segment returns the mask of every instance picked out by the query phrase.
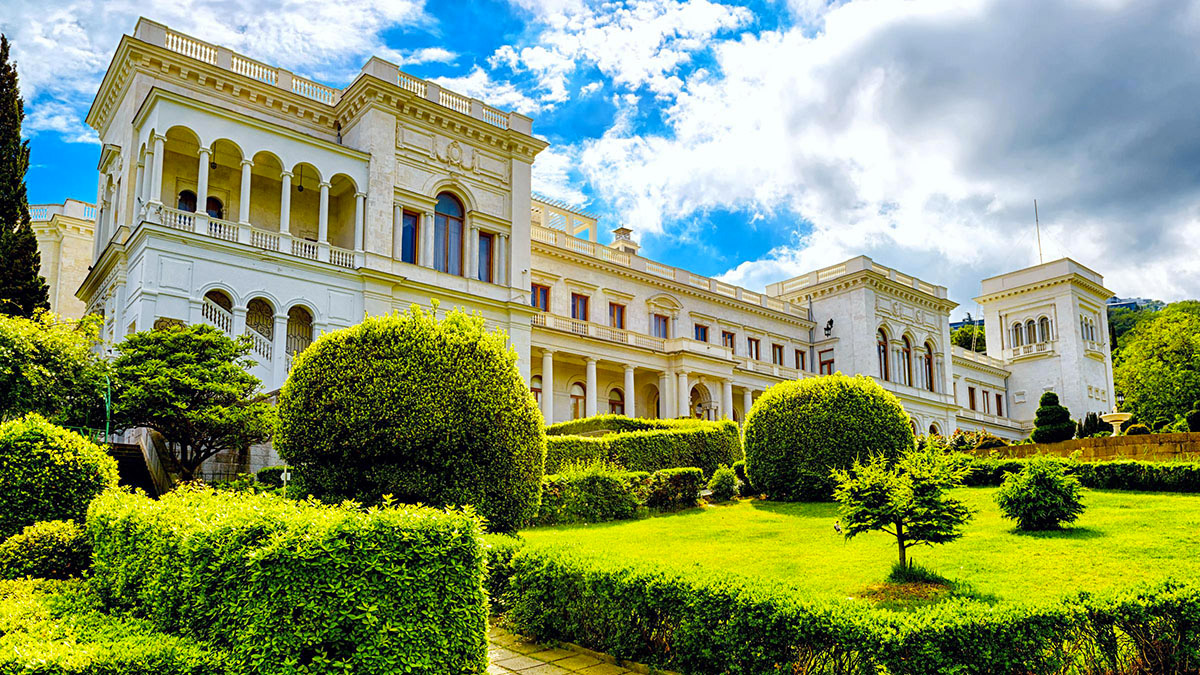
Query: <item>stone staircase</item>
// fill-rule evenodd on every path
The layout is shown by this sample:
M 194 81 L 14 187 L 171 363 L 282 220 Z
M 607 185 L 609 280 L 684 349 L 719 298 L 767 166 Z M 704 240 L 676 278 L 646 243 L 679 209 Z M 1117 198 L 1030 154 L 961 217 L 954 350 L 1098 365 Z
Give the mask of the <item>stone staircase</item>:
M 136 444 L 122 443 L 109 443 L 107 453 L 117 461 L 120 485 L 134 487 L 142 490 L 151 497 L 158 497 L 158 491 L 153 480 L 141 448 Z

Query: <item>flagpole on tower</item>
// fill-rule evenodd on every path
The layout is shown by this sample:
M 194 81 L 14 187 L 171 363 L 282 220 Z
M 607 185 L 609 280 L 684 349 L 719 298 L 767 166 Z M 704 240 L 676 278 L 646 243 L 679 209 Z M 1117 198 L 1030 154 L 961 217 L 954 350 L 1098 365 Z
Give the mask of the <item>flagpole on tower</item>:
M 1037 237 L 1039 256 L 1039 263 L 1044 263 L 1044 259 L 1040 235 L 1040 222 L 1038 216 L 1037 202 L 1034 198 L 1035 220 L 1035 229 Z

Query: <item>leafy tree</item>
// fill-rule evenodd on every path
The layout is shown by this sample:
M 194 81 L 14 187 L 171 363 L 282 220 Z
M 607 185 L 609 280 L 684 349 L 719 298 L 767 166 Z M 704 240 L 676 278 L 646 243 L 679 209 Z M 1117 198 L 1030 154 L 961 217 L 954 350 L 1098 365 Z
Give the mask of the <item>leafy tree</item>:
M 105 374 L 108 370 L 107 363 L 95 352 L 99 341 L 99 318 L 87 317 L 79 321 L 64 321 L 49 313 L 41 313 L 33 319 L 0 315 L 0 420 L 12 419 L 30 412 L 37 412 L 52 422 L 69 426 L 103 427 L 104 421 Z
M 21 129 L 24 113 L 15 64 L 9 61 L 9 44 L 5 36 L 0 35 L 0 262 L 0 313 L 31 318 L 38 312 L 49 309 L 48 290 L 44 279 L 39 275 L 40 259 L 35 236 L 30 223 L 25 178 L 29 163 L 29 142 L 21 139 Z
M 982 325 L 964 324 L 952 332 L 951 337 L 952 344 L 970 350 L 981 353 L 986 352 L 986 344 L 985 327 Z
M 1042 457 L 1036 457 L 1028 462 L 1018 473 L 1007 473 L 995 497 L 1004 517 L 1016 521 L 1019 529 L 1029 531 L 1059 529 L 1063 523 L 1073 523 L 1084 510 L 1081 495 L 1081 484 L 1075 476 L 1066 474 L 1064 462 Z
M 856 463 L 850 471 L 835 469 L 830 473 L 836 483 L 835 498 L 840 504 L 839 512 L 847 539 L 869 531 L 881 531 L 896 538 L 900 567 L 908 566 L 907 549 L 912 546 L 948 543 L 961 537 L 961 528 L 973 515 L 963 502 L 948 495 L 948 491 L 960 486 L 970 468 L 956 465 L 953 457 L 933 449 L 907 451 L 894 466 L 882 455 L 874 455 L 867 464 Z
M 1141 324 L 1134 329 L 1132 338 L 1119 353 L 1114 368 L 1115 387 L 1126 397 L 1121 409 L 1132 414 L 1137 420 L 1150 421 L 1162 418 L 1172 419 L 1186 417 L 1195 401 L 1200 400 L 1200 316 L 1174 303 L 1151 320 Z
M 1069 440 L 1075 436 L 1076 426 L 1071 420 L 1069 410 L 1059 404 L 1059 397 L 1053 392 L 1045 392 L 1039 400 L 1039 406 L 1036 412 L 1032 437 L 1035 443 L 1054 443 Z
M 225 450 L 245 447 L 266 440 L 274 430 L 275 410 L 258 391 L 261 382 L 246 370 L 254 363 L 245 358 L 252 346 L 247 336 L 232 339 L 214 327 L 201 324 L 190 326 L 173 326 L 160 330 L 134 333 L 117 345 L 118 357 L 114 363 L 114 415 L 122 428 L 147 427 L 161 433 L 180 467 L 184 480 L 191 480 L 203 461 Z

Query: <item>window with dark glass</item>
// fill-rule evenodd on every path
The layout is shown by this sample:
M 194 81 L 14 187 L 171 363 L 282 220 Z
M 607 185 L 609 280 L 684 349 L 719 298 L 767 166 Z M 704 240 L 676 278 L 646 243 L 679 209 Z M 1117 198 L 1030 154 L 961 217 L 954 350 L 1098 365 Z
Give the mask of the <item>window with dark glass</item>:
M 932 343 L 925 344 L 925 352 L 923 356 L 925 367 L 926 389 L 930 391 L 935 391 L 934 368 L 934 349 Z
M 761 360 L 760 343 L 759 339 L 753 338 L 747 338 L 747 356 L 752 359 L 757 360 Z
M 772 344 L 772 364 L 782 366 L 784 359 L 784 349 L 783 345 L 777 344 Z
M 463 272 L 462 265 L 462 253 L 464 210 L 460 201 L 450 193 L 442 193 L 438 195 L 435 211 L 434 232 L 434 266 L 437 270 L 461 276 Z
M 800 370 L 806 370 L 806 351 L 802 349 L 795 349 L 795 369 Z
M 609 413 L 614 414 L 623 415 L 625 412 L 625 405 L 623 392 L 619 389 L 614 389 L 609 395 Z
M 615 303 L 609 303 L 609 316 L 610 326 L 614 328 L 625 329 L 625 312 L 626 308 L 624 305 Z
M 968 391 L 969 407 L 970 410 L 976 410 L 976 389 L 973 387 L 968 387 Z
M 401 236 L 402 240 L 401 251 L 401 261 L 415 265 L 417 261 L 417 240 L 419 228 L 419 218 L 418 214 L 407 212 L 402 213 Z
M 196 211 L 197 205 L 197 196 L 192 190 L 183 190 L 178 194 L 177 205 L 178 210 L 193 213 Z
M 902 354 L 902 363 L 904 382 L 902 383 L 911 387 L 913 383 L 913 371 L 912 344 L 906 335 L 903 339 Z
M 218 197 L 209 196 L 206 201 L 206 214 L 212 218 L 219 219 L 224 219 L 224 207 L 222 202 Z
M 589 321 L 588 306 L 589 300 L 588 296 L 573 293 L 571 299 L 571 314 L 572 318 L 582 321 Z
M 494 237 L 492 233 L 480 232 L 478 244 L 478 279 L 488 282 L 493 282 L 493 255 Z
M 542 285 L 534 284 L 531 287 L 531 305 L 543 312 L 548 312 L 549 308 L 549 298 L 550 288 Z
M 530 389 L 536 401 L 540 404 L 541 400 L 543 381 L 541 375 L 534 375 L 531 379 Z
M 982 400 L 983 412 L 990 414 L 991 408 L 989 394 L 988 390 L 982 390 Z
M 708 326 L 699 324 L 694 324 L 694 339 L 701 342 L 708 342 Z
M 655 337 L 662 338 L 669 338 L 669 320 L 667 316 L 659 314 L 655 314 L 652 318 L 652 332 Z
M 572 419 L 578 419 L 586 416 L 586 389 L 584 385 L 580 383 L 575 383 L 570 387 L 570 392 Z
M 890 380 L 889 353 L 889 341 L 886 332 L 881 329 L 877 331 L 877 347 L 879 366 L 879 375 L 882 380 Z
M 722 335 L 722 342 L 723 346 L 728 347 L 731 351 L 731 352 L 736 354 L 736 350 L 735 346 L 736 342 L 735 333 L 723 330 Z
M 995 414 L 998 416 L 1003 416 L 1002 395 L 998 392 L 995 396 L 995 405 L 996 403 Z
M 823 350 L 818 353 L 819 363 L 819 374 L 824 375 L 832 375 L 834 372 L 834 350 Z

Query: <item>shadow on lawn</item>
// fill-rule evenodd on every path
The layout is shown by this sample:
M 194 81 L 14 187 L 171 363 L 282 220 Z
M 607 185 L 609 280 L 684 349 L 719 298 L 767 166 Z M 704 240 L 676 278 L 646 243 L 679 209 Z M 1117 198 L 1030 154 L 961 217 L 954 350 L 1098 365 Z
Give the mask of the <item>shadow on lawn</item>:
M 1014 528 L 1009 533 L 1019 536 L 1038 539 L 1053 539 L 1070 540 L 1075 539 L 1082 540 L 1103 538 L 1107 535 L 1099 530 L 1087 527 L 1072 527 L 1055 530 L 1026 531 Z

